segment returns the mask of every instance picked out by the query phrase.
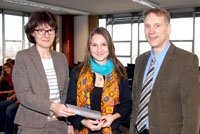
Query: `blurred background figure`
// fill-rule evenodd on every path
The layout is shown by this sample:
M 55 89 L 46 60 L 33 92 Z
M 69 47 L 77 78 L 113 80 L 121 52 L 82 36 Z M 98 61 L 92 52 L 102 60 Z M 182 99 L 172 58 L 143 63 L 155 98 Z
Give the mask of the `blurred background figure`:
M 1 85 L 1 89 L 0 93 L 4 95 L 6 99 L 1 101 L 0 104 L 0 132 L 5 132 L 5 134 L 13 134 L 14 122 L 14 120 L 18 106 L 19 106 L 19 102 L 16 97 L 16 95 L 14 91 L 12 80 L 12 73 L 13 65 L 10 63 L 5 63 L 3 66 L 3 71 L 0 80 Z

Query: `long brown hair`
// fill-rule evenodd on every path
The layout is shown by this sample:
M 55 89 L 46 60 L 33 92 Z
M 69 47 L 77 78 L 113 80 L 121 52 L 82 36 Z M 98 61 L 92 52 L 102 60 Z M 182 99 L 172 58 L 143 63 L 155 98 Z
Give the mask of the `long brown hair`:
M 83 66 L 85 66 L 91 69 L 90 57 L 92 57 L 90 48 L 92 37 L 97 34 L 102 35 L 105 39 L 107 43 L 109 52 L 109 54 L 107 58 L 107 59 L 111 59 L 114 65 L 114 69 L 116 70 L 118 76 L 119 82 L 121 82 L 125 80 L 127 76 L 125 67 L 124 67 L 120 61 L 116 58 L 114 45 L 111 37 L 109 33 L 106 29 L 101 27 L 98 27 L 94 29 L 90 34 L 88 38 L 87 43 L 86 53 L 84 59 L 84 60 L 78 67 L 77 73 L 76 75 L 77 79 Z
M 2 73 L 0 79 L 0 81 L 7 79 L 6 78 L 12 74 L 13 66 L 11 63 L 5 63 L 2 67 Z M 4 67 L 7 66 L 9 68 L 11 68 L 11 72 L 12 73 L 8 74 L 4 71 Z

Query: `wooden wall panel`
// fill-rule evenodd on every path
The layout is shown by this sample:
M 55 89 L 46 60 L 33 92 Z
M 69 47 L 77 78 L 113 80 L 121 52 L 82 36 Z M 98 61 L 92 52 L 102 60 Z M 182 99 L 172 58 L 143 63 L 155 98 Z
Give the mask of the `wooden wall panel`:
M 98 27 L 98 16 L 89 16 L 89 34 L 94 28 Z
M 68 65 L 71 66 L 73 66 L 74 62 L 74 16 L 72 15 L 63 15 L 62 18 L 62 46 L 61 44 L 62 50 L 62 54 L 63 52 L 66 56 L 68 61 Z

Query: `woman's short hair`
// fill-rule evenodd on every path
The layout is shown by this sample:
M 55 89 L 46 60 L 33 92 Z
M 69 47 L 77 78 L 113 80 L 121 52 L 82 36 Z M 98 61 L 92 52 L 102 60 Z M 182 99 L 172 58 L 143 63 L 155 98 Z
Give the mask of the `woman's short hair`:
M 30 42 L 35 44 L 36 43 L 35 39 L 32 35 L 32 34 L 37 26 L 45 24 L 45 25 L 49 25 L 51 27 L 55 29 L 56 32 L 58 27 L 57 20 L 57 19 L 56 15 L 46 10 L 42 10 L 40 11 L 36 11 L 32 13 L 30 18 L 28 22 L 25 27 L 25 32 L 27 36 L 27 37 Z

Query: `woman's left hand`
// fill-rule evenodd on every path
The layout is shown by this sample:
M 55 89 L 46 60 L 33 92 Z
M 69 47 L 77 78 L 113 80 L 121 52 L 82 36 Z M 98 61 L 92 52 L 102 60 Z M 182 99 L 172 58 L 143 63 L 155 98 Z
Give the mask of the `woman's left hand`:
M 117 114 L 103 116 L 102 119 L 103 120 L 105 120 L 103 126 L 104 127 L 110 127 L 113 121 L 121 117 L 119 113 L 115 113 Z
M 67 134 L 74 134 L 74 129 L 72 125 L 68 125 L 68 130 Z

